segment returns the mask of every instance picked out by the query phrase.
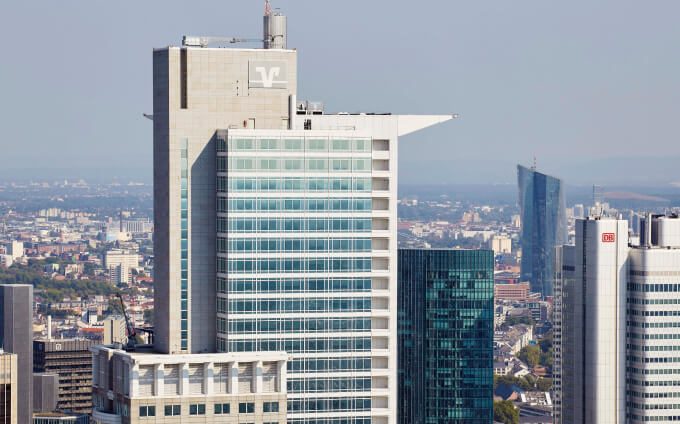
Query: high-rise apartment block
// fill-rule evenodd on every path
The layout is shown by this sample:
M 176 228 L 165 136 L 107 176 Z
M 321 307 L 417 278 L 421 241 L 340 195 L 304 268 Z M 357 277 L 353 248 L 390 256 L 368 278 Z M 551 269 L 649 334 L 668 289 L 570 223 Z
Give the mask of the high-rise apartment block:
M 399 382 L 398 423 L 407 424 L 446 423 L 475 424 L 490 423 L 493 418 L 493 352 L 494 318 L 493 279 L 494 261 L 493 252 L 489 250 L 399 249 L 399 289 L 398 304 L 399 336 L 398 362 Z
M 18 380 L 17 355 L 5 352 L 0 347 L 0 422 L 3 424 L 18 424 L 18 393 L 17 386 Z
M 557 274 L 556 306 L 555 373 L 557 384 L 555 388 L 558 422 L 620 423 L 667 422 L 680 420 L 680 397 L 675 389 L 678 385 L 673 363 L 678 361 L 676 352 L 680 350 L 680 325 L 676 322 L 680 312 L 680 217 L 649 215 L 641 223 L 642 231 L 640 245 L 628 245 L 628 220 L 600 217 L 578 220 L 576 226 L 576 246 L 557 249 L 561 270 Z
M 34 340 L 33 345 L 33 372 L 38 373 L 47 373 L 59 375 L 59 384 L 57 409 L 61 411 L 69 411 L 79 413 L 90 413 L 92 409 L 92 355 L 89 349 L 95 344 L 93 341 L 84 339 L 55 339 L 51 340 Z
M 132 270 L 138 267 L 140 258 L 138 254 L 134 252 L 128 252 L 120 250 L 112 250 L 105 253 L 105 265 L 108 270 L 110 283 L 114 285 L 121 284 L 127 284 L 131 282 L 132 276 Z
M 552 296 L 554 272 L 553 268 L 555 247 L 567 243 L 567 232 L 566 203 L 562 181 L 551 176 L 538 172 L 533 168 L 528 168 L 518 165 L 519 204 L 521 212 L 521 281 L 530 281 L 532 292 L 540 293 L 544 296 Z
M 452 116 L 399 116 L 387 114 L 325 114 L 322 103 L 297 101 L 297 50 L 287 49 L 285 17 L 270 11 L 265 17 L 265 49 L 214 48 L 210 45 L 232 41 L 209 37 L 185 37 L 182 47 L 157 48 L 153 53 L 154 97 L 154 144 L 155 358 L 148 361 L 170 361 L 178 354 L 191 366 L 194 355 L 214 354 L 213 363 L 231 363 L 230 355 L 286 355 L 287 364 L 287 422 L 293 424 L 396 423 L 397 274 L 397 155 L 398 137 L 447 120 Z M 120 399 L 97 408 L 116 413 L 129 401 Z M 129 354 L 131 364 L 137 361 L 138 352 Z M 208 419 L 219 420 L 210 410 Z
M 32 348 L 33 329 L 32 325 L 33 311 L 33 285 L 7 284 L 9 285 L 0 285 L 0 345 L 5 352 L 17 354 L 17 368 L 18 372 L 16 386 L 17 400 L 17 413 L 18 423 L 30 423 L 32 415 L 32 390 L 33 368 L 32 364 L 33 354 Z

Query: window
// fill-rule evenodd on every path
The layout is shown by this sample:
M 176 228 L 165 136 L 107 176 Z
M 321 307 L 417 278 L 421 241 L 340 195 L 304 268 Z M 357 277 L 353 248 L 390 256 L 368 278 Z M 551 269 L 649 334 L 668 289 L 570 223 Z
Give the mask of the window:
M 327 151 L 328 149 L 327 140 L 323 139 L 307 139 L 307 150 L 310 151 Z
M 278 150 L 279 148 L 279 140 L 275 139 L 260 139 L 259 141 L 261 150 Z
M 351 169 L 351 163 L 350 159 L 333 159 L 332 161 L 332 165 L 331 169 L 334 171 L 350 171 Z
M 279 412 L 279 403 L 277 402 L 264 402 L 263 405 L 263 412 L 267 413 L 268 412 Z
M 335 151 L 340 151 L 347 152 L 351 151 L 351 147 L 350 140 L 344 139 L 334 139 L 336 140 L 332 140 L 332 150 Z
M 190 415 L 205 415 L 205 404 L 191 404 L 190 407 Z
M 166 405 L 164 409 L 165 415 L 166 416 L 180 416 L 181 414 L 181 406 L 179 405 Z
M 140 406 L 139 409 L 139 416 L 142 417 L 154 417 L 155 415 L 155 406 Z
M 284 149 L 290 151 L 302 151 L 303 149 L 303 141 L 300 139 L 285 139 L 284 142 Z
M 248 403 L 239 403 L 239 413 L 254 413 L 255 411 L 255 404 L 251 402 L 246 402 Z
M 229 414 L 230 412 L 230 404 L 228 403 L 224 403 L 220 404 L 218 403 L 214 405 L 214 413 L 217 414 Z
M 252 139 L 234 139 L 232 142 L 232 150 L 239 151 L 246 151 L 253 150 L 254 148 L 254 140 Z

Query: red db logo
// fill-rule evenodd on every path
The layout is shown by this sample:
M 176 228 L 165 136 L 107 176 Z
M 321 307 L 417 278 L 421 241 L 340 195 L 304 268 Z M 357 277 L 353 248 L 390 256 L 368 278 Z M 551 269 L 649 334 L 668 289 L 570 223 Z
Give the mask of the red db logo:
M 602 236 L 602 242 L 605 243 L 611 243 L 615 242 L 616 237 L 615 234 L 616 233 L 603 233 Z

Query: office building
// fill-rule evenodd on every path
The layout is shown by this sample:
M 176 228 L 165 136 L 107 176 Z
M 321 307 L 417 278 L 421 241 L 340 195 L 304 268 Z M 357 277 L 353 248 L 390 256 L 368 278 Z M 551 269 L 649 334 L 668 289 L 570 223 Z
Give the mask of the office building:
M 398 137 L 447 120 L 452 116 L 401 116 L 385 114 L 326 114 L 322 103 L 297 101 L 297 51 L 286 48 L 285 17 L 277 14 L 265 16 L 265 39 L 270 49 L 212 48 L 210 44 L 221 40 L 208 37 L 185 37 L 183 46 L 154 50 L 154 155 L 155 349 L 164 354 L 193 354 L 217 352 L 285 352 L 290 355 L 288 382 L 288 422 L 292 424 L 315 423 L 396 423 L 396 358 L 397 160 Z
M 631 247 L 629 255 L 628 303 L 627 376 L 627 424 L 680 421 L 680 389 L 678 365 L 680 358 L 680 326 L 677 321 L 680 314 L 680 220 L 677 216 L 647 215 L 641 222 L 640 246 Z
M 56 411 L 58 402 L 59 392 L 59 375 L 46 373 L 33 373 L 33 410 L 36 412 L 42 412 L 44 413 Z
M 493 347 L 494 325 L 493 273 L 494 263 L 493 252 L 488 250 L 399 249 L 399 281 L 398 314 L 399 336 L 398 359 L 399 385 L 398 420 L 402 424 L 444 423 L 489 424 L 493 418 Z
M 565 196 L 562 181 L 554 177 L 538 172 L 533 168 L 528 168 L 518 165 L 519 204 L 521 213 L 521 280 L 531 282 L 531 290 L 545 296 L 552 296 L 554 272 L 553 268 L 555 247 L 567 243 L 567 228 Z
M 241 423 L 282 423 L 286 421 L 287 354 L 283 352 L 195 354 L 158 354 L 146 351 L 128 352 L 104 346 L 96 346 L 91 349 L 94 367 L 93 396 L 95 407 L 93 418 L 95 424 L 124 424 L 150 422 L 161 423 L 193 422 L 234 424 Z
M 17 407 L 17 418 L 19 423 L 27 423 L 31 421 L 32 407 L 32 389 L 33 367 L 32 363 L 33 355 L 32 343 L 33 331 L 32 325 L 33 319 L 33 285 L 8 284 L 10 285 L 0 285 L 0 345 L 5 352 L 17 354 L 17 368 L 18 372 L 16 389 L 18 402 Z
M 18 393 L 17 386 L 18 380 L 17 355 L 5 352 L 0 347 L 0 422 L 3 424 L 18 424 Z
M 81 413 L 90 413 L 92 409 L 92 397 L 91 393 L 92 381 L 92 356 L 89 348 L 95 344 L 92 340 L 80 339 L 54 339 L 52 340 L 37 340 L 33 342 L 33 372 L 55 374 L 59 375 L 59 384 L 57 410 Z
M 561 273 L 556 273 L 555 320 L 555 394 L 557 422 L 622 423 L 669 422 L 680 419 L 680 396 L 673 387 L 679 386 L 673 366 L 680 348 L 680 332 L 676 322 L 680 312 L 680 220 L 677 216 L 647 215 L 641 222 L 640 245 L 628 245 L 628 220 L 600 217 L 576 221 L 576 246 L 563 248 L 557 259 L 562 261 Z
M 90 417 L 86 414 L 80 414 L 56 412 L 42 412 L 34 414 L 32 423 L 35 424 L 90 424 Z
M 571 245 L 556 246 L 555 265 L 555 276 L 553 322 L 553 387 L 552 391 L 555 424 L 583 422 L 583 409 L 576 405 L 581 405 L 582 394 L 580 390 L 583 384 L 583 330 L 584 326 L 583 301 L 583 284 L 575 281 L 575 246 Z
M 529 297 L 530 291 L 530 287 L 529 283 L 525 282 L 523 283 L 513 283 L 508 284 L 502 283 L 496 283 L 494 286 L 494 295 L 495 299 L 499 300 L 514 301 L 526 301 Z
M 132 276 L 132 270 L 137 268 L 139 265 L 139 256 L 137 253 L 118 250 L 112 250 L 105 253 L 105 265 L 108 270 L 110 283 L 114 285 L 121 284 L 127 284 L 131 282 Z

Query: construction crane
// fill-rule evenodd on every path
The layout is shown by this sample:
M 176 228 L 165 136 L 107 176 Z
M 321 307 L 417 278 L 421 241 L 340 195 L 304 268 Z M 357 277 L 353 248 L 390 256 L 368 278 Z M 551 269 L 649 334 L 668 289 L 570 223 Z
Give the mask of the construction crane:
M 123 316 L 125 319 L 125 327 L 127 330 L 128 339 L 125 346 L 125 350 L 132 351 L 136 349 L 138 345 L 144 344 L 144 339 L 140 336 L 139 331 L 147 333 L 153 338 L 153 329 L 149 328 L 135 328 L 130 317 L 127 312 L 123 298 L 120 293 L 116 293 L 117 298 L 120 302 L 120 307 L 123 312 Z
M 136 342 L 135 340 L 136 336 L 136 332 L 132 324 L 127 312 L 126 306 L 123 299 L 121 294 L 117 293 L 116 295 L 120 302 L 121 310 L 125 320 L 127 333 L 127 348 L 131 350 L 135 350 Z
M 217 44 L 221 45 L 241 43 L 253 43 L 257 42 L 262 43 L 264 39 L 252 39 L 232 37 L 208 36 L 183 36 L 182 41 L 182 45 L 188 47 L 200 47 L 204 48 L 213 45 Z

